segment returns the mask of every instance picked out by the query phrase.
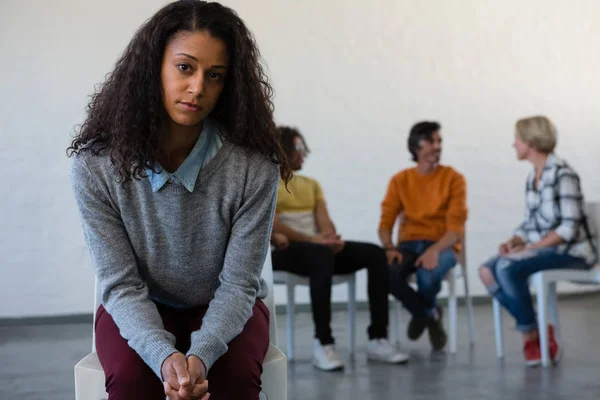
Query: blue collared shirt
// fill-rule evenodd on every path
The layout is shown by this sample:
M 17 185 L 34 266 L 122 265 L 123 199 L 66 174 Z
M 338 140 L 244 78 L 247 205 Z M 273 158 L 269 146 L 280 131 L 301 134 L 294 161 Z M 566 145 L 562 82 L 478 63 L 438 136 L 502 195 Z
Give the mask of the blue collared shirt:
M 208 117 L 204 122 L 202 131 L 194 147 L 188 156 L 174 173 L 170 173 L 157 163 L 156 166 L 157 174 L 151 170 L 147 170 L 149 180 L 153 192 L 157 192 L 170 180 L 175 183 L 183 185 L 189 192 L 193 192 L 200 170 L 214 157 L 223 144 L 223 140 L 219 132 L 217 123 Z

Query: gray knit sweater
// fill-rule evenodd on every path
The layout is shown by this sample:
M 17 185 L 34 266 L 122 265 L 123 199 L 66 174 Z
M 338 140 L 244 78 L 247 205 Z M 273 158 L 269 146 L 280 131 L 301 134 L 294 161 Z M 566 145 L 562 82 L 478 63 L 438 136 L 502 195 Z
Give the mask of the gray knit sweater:
M 265 298 L 268 288 L 260 276 L 268 249 L 278 183 L 278 166 L 263 156 L 253 154 L 226 142 L 215 156 L 200 172 L 193 192 L 189 192 L 181 185 L 168 183 L 158 192 L 153 193 L 148 178 L 119 183 L 108 156 L 85 151 L 74 157 L 71 167 L 71 181 L 83 223 L 84 233 L 102 293 L 102 303 L 117 325 L 122 336 L 160 378 L 162 362 L 175 351 L 175 336 L 166 331 L 154 302 L 185 308 L 209 305 L 201 329 L 192 333 L 189 354 L 197 355 L 209 370 L 217 359 L 227 351 L 227 343 L 239 334 L 250 317 L 256 298 Z

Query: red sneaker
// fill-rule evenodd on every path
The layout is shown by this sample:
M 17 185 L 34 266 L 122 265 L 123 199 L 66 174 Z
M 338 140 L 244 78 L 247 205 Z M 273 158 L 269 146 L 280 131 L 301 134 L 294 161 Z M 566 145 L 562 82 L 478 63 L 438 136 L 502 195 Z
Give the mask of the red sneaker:
M 560 360 L 561 352 L 561 348 L 558 343 L 555 337 L 554 327 L 551 325 L 548 326 L 549 342 L 549 349 L 551 360 L 555 363 L 556 363 Z
M 530 367 L 534 367 L 541 364 L 541 352 L 539 340 L 535 339 L 536 340 L 529 340 L 524 343 L 524 349 L 523 347 L 524 356 L 526 361 L 526 365 Z

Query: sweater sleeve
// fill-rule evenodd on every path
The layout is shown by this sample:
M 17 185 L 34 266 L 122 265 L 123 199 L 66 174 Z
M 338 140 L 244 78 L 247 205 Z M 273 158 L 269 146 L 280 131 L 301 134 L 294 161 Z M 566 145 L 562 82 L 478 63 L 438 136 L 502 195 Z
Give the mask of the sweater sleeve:
M 275 209 L 279 170 L 278 166 L 271 161 L 261 158 L 260 162 L 252 162 L 249 169 L 242 204 L 233 217 L 232 229 L 226 251 L 224 265 L 219 277 L 220 283 L 203 319 L 201 328 L 191 334 L 191 346 L 187 355 L 196 355 L 203 361 L 208 372 L 217 359 L 229 350 L 227 344 L 240 333 L 251 316 L 259 288 L 262 269 L 267 254 Z
M 140 276 L 132 247 L 119 212 L 115 209 L 89 169 L 84 153 L 75 157 L 71 165 L 70 174 L 71 183 L 82 221 L 84 234 L 101 291 L 102 303 L 118 327 L 121 335 L 162 381 L 161 367 L 164 360 L 170 355 L 176 352 L 174 336 L 164 329 L 163 323 L 156 306 L 149 298 L 147 286 Z
M 447 231 L 456 233 L 459 235 L 463 235 L 464 231 L 464 227 L 467 219 L 468 213 L 466 202 L 467 193 L 466 190 L 466 182 L 463 176 L 457 173 L 453 179 L 451 184 L 449 205 L 446 219 L 447 225 Z
M 379 230 L 385 229 L 391 231 L 393 228 L 397 218 L 403 208 L 398 187 L 398 175 L 395 175 L 390 181 L 384 198 L 381 205 L 381 215 L 379 227 Z

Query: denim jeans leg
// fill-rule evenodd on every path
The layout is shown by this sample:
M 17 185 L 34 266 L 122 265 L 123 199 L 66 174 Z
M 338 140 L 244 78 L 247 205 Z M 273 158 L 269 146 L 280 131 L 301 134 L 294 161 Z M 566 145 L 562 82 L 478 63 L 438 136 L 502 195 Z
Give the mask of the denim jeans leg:
M 440 254 L 438 264 L 433 270 L 428 270 L 422 267 L 418 268 L 416 273 L 419 292 L 430 310 L 436 307 L 436 298 L 441 289 L 443 279 L 444 279 L 447 274 L 456 264 L 456 257 L 452 249 L 447 249 Z
M 517 329 L 522 332 L 530 332 L 537 329 L 537 320 L 529 287 L 528 278 L 535 273 L 546 270 L 557 269 L 585 269 L 590 267 L 582 259 L 558 252 L 555 248 L 547 248 L 533 251 L 512 257 L 501 258 L 498 262 L 496 268 L 497 282 L 511 305 L 517 324 Z

